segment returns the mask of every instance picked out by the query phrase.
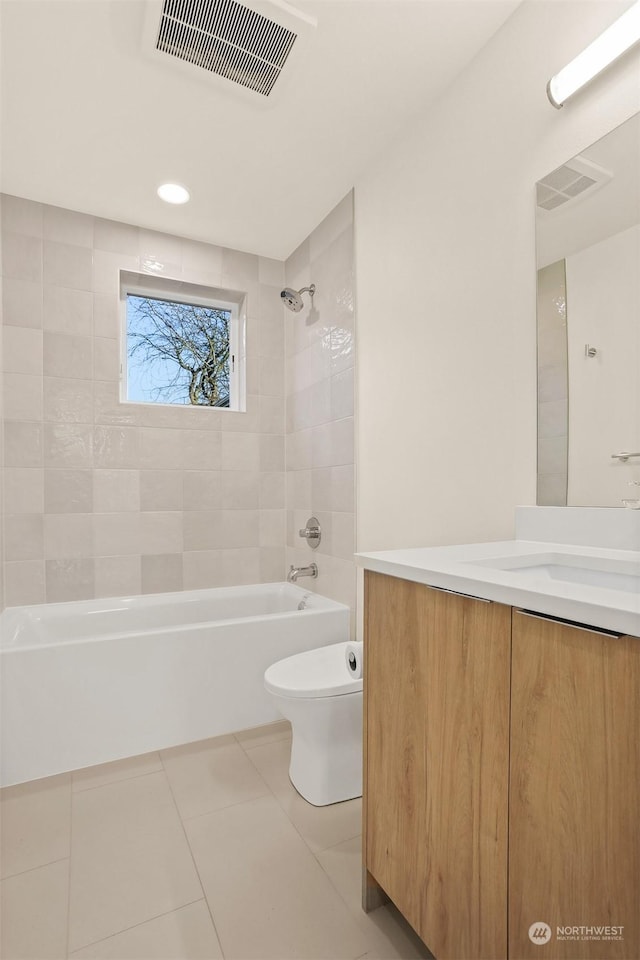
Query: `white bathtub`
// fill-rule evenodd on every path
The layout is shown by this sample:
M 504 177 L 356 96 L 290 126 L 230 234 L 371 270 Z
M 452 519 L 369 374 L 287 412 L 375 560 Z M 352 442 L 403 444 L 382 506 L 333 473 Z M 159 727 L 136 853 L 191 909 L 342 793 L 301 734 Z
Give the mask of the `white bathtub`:
M 304 650 L 348 639 L 349 608 L 286 582 L 125 598 L 8 608 L 0 618 L 0 785 L 9 785 L 264 724 L 280 718 L 263 688 L 263 671 L 274 661 Z

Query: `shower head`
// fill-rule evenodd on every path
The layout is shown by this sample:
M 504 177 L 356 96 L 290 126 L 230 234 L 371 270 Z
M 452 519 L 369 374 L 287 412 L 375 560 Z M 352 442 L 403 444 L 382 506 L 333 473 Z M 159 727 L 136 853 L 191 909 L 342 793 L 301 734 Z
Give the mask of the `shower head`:
M 298 291 L 288 288 L 283 289 L 280 295 L 284 305 L 290 310 L 294 312 L 300 312 L 304 305 L 302 297 L 302 293 L 309 292 L 312 299 L 315 292 L 315 284 L 311 284 L 309 287 L 305 287 Z

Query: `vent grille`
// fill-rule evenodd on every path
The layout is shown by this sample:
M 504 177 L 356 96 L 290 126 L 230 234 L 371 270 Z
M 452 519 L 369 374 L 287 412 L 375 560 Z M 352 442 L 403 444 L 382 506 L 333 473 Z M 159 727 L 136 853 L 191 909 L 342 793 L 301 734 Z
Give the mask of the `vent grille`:
M 576 157 L 571 161 L 554 170 L 537 183 L 537 206 L 542 209 L 550 211 L 582 196 L 587 192 L 592 191 L 605 184 L 613 177 L 610 172 L 580 157 Z
M 270 94 L 293 47 L 297 34 L 274 21 L 233 0 L 164 0 L 156 49 L 215 74 L 265 96 Z

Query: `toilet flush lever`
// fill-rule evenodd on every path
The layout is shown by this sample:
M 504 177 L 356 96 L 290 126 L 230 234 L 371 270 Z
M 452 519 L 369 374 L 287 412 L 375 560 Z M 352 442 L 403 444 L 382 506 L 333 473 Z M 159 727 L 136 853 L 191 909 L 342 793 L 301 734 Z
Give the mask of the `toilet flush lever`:
M 299 536 L 304 539 L 306 539 L 309 545 L 312 549 L 316 549 L 319 545 L 321 541 L 321 531 L 319 522 L 317 518 L 313 516 L 307 520 L 305 529 L 299 529 Z

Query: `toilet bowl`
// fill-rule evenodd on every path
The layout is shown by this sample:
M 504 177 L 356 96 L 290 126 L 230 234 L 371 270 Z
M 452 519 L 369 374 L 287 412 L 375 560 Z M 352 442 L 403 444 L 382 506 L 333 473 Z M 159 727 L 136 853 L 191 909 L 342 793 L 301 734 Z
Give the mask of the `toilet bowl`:
M 292 724 L 292 743 L 289 776 L 296 790 L 311 804 L 321 806 L 359 797 L 362 793 L 362 679 L 353 679 L 348 672 L 345 659 L 346 643 L 338 643 L 304 652 L 274 663 L 265 671 L 264 684 L 282 715 Z

